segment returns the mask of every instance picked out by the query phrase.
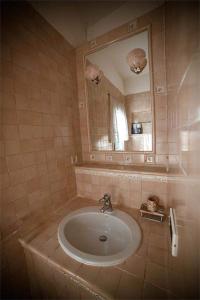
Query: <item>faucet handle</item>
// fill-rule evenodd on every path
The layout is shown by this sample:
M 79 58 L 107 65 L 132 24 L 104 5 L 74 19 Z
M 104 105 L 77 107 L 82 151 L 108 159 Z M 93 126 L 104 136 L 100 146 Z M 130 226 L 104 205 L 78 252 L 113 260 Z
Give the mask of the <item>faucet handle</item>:
M 100 204 L 102 202 L 105 202 L 110 201 L 111 197 L 111 195 L 107 193 L 105 193 L 103 197 L 100 199 L 99 200 Z
M 111 198 L 111 194 L 107 193 L 105 193 L 103 197 L 104 200 L 110 200 Z
M 104 201 L 104 198 L 101 198 L 98 200 L 100 204 L 102 202 Z
M 103 202 L 103 207 L 99 210 L 102 212 L 109 211 L 107 212 L 112 212 L 113 210 L 111 202 L 111 195 L 107 193 L 105 194 L 104 194 L 103 198 L 100 199 L 99 202 Z
M 111 206 L 111 195 L 106 193 L 103 198 L 104 200 L 104 204 L 108 206 Z

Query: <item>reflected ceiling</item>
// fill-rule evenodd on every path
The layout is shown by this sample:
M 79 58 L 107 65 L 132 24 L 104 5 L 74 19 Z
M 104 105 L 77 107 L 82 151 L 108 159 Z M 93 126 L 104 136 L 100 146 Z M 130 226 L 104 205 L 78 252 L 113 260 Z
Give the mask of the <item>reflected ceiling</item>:
M 76 47 L 78 46 L 87 40 L 93 39 L 100 35 L 113 29 L 144 14 L 161 5 L 164 1 L 160 0 L 154 1 L 81 1 L 33 1 L 31 0 L 30 3 L 57 31 L 61 33 L 64 37 L 72 46 Z

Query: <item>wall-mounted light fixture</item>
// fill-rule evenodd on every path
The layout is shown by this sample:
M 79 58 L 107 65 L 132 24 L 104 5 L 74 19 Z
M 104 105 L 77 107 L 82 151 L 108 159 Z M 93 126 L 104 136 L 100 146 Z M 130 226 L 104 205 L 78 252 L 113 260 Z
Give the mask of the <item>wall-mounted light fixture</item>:
M 144 50 L 140 48 L 134 48 L 127 56 L 127 62 L 130 67 L 130 70 L 135 73 L 138 74 L 140 74 L 145 67 L 147 63 L 146 54 Z
M 101 80 L 101 78 L 103 74 L 101 70 L 100 70 L 98 66 L 90 63 L 86 67 L 85 73 L 85 77 L 89 80 L 97 84 L 99 84 Z

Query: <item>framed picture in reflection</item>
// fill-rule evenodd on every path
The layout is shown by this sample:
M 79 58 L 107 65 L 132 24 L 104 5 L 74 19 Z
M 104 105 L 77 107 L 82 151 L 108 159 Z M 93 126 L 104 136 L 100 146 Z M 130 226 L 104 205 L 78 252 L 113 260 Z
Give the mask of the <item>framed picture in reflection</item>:
M 143 123 L 132 123 L 131 130 L 131 134 L 142 134 L 143 133 L 142 124 Z

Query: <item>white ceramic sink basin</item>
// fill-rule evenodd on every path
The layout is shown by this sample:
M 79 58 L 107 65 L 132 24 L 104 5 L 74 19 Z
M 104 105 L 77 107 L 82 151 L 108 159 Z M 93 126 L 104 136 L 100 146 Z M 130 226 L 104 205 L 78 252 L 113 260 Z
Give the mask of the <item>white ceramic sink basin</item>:
M 111 266 L 122 263 L 125 259 L 134 253 L 140 244 L 141 236 L 141 231 L 136 221 L 127 214 L 126 213 L 116 209 L 111 213 L 102 213 L 99 211 L 99 207 L 87 207 L 75 211 L 66 216 L 61 222 L 58 229 L 58 240 L 63 250 L 70 256 L 81 263 L 97 266 Z

